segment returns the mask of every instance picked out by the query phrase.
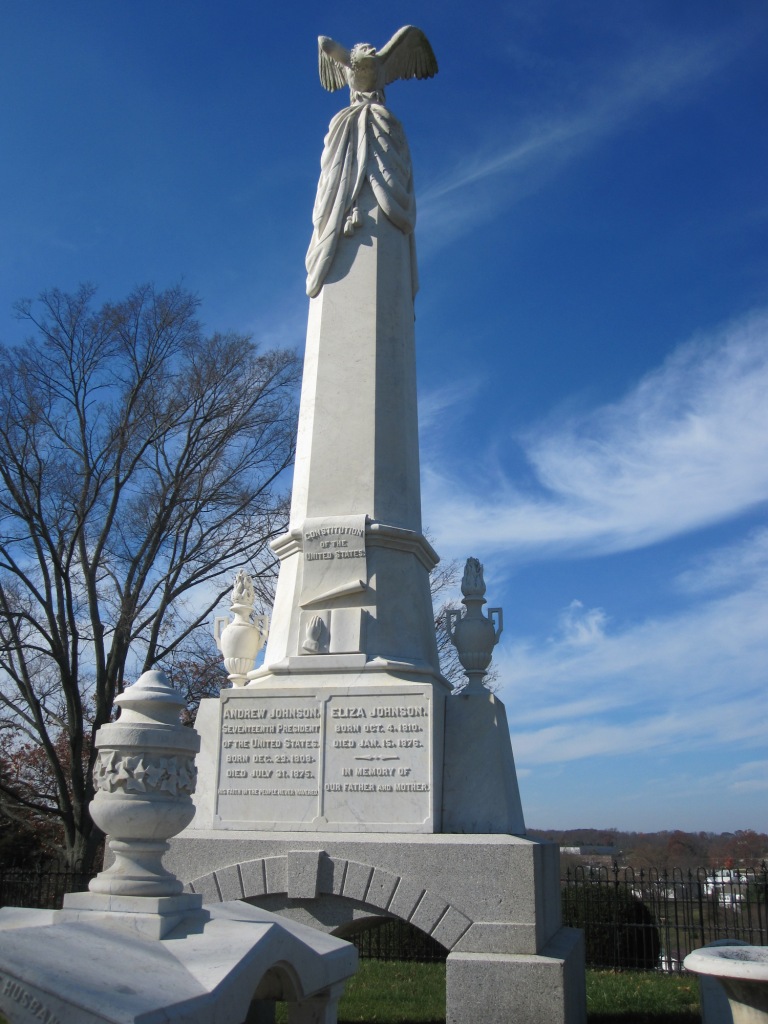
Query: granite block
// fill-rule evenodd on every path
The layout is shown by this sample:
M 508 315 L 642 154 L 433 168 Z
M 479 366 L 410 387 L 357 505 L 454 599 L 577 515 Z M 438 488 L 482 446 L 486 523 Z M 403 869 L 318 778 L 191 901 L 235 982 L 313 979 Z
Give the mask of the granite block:
M 379 868 L 375 868 L 367 891 L 366 902 L 381 909 L 387 909 L 398 884 L 399 880 L 398 876 Z
M 232 865 L 227 867 L 219 869 L 215 872 L 217 882 L 221 896 L 222 901 L 242 899 L 245 895 L 238 865 Z
M 449 950 L 455 947 L 461 937 L 471 925 L 471 921 L 454 908 L 450 907 L 431 932 L 433 938 Z
M 289 853 L 287 859 L 287 893 L 289 898 L 313 899 L 318 895 L 319 865 L 322 851 L 312 850 L 296 850 Z
M 281 893 L 287 891 L 287 871 L 286 869 L 287 859 L 286 855 L 279 857 L 268 857 L 264 858 L 264 863 L 266 887 L 268 893 Z
M 397 889 L 389 906 L 389 912 L 406 921 L 410 920 L 425 892 L 425 888 L 407 878 L 403 877 L 399 882 Z
M 448 909 L 447 902 L 429 891 L 424 894 L 411 918 L 411 923 L 429 935 Z
M 369 865 L 353 862 L 349 862 L 344 880 L 343 895 L 354 900 L 364 901 L 370 880 L 374 869 Z
M 244 892 L 244 897 L 247 898 L 264 895 L 267 891 L 263 857 L 241 863 L 240 870 Z

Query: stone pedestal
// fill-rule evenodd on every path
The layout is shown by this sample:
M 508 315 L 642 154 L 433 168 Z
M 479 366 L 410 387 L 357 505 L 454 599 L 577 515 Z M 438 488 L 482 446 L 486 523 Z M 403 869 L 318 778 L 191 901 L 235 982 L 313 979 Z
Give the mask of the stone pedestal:
M 562 928 L 539 955 L 452 953 L 447 957 L 446 996 L 446 1024 L 469 1024 L 478 1019 L 478 1011 L 484 1024 L 539 1024 L 543 1021 L 570 1023 L 584 1020 L 579 1008 L 586 1004 L 586 984 L 583 964 L 584 950 L 583 934 L 580 930 Z
M 338 687 L 307 673 L 285 690 L 256 686 L 224 691 L 221 698 L 202 701 L 195 728 L 202 739 L 195 816 L 188 830 L 173 840 L 166 862 L 206 904 L 241 899 L 297 922 L 342 936 L 380 918 L 399 918 L 429 934 L 447 949 L 447 1014 L 452 1022 L 524 1020 L 536 1024 L 581 1024 L 586 1019 L 582 933 L 561 927 L 558 847 L 527 840 L 504 705 L 487 691 L 443 697 L 422 682 Z M 405 779 L 414 789 L 397 792 L 398 779 Z
M 449 833 L 498 833 L 524 836 L 526 832 L 507 720 L 504 704 L 486 690 L 479 693 L 460 692 L 446 701 L 443 777 L 443 804 L 442 831 Z
M 298 834 L 275 832 L 189 830 L 172 842 L 167 864 L 188 882 L 188 890 L 202 894 L 207 905 L 218 900 L 245 900 L 292 920 L 343 936 L 370 921 L 393 917 L 410 923 L 433 937 L 449 951 L 447 1001 L 449 1020 L 474 1024 L 479 1019 L 501 1020 L 496 1007 L 503 1006 L 509 1020 L 579 1024 L 585 1020 L 583 945 L 580 932 L 562 928 L 559 893 L 559 852 L 556 846 L 507 835 Z M 494 985 L 465 985 L 461 980 L 466 970 L 476 978 L 493 977 Z

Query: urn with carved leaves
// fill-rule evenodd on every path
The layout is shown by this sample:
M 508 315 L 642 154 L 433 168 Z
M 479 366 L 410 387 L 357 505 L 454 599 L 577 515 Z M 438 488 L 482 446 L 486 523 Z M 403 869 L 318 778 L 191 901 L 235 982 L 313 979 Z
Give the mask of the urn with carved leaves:
M 115 700 L 122 710 L 119 721 L 101 726 L 96 737 L 98 755 L 94 771 L 96 794 L 90 806 L 92 818 L 110 838 L 109 847 L 115 858 L 111 866 L 91 882 L 90 891 L 128 896 L 170 896 L 182 892 L 183 884 L 161 866 L 161 858 L 168 848 L 167 840 L 184 829 L 194 816 L 192 797 L 196 781 L 195 754 L 199 751 L 200 739 L 195 730 L 181 726 L 178 716 L 185 702 L 161 671 L 147 671 Z

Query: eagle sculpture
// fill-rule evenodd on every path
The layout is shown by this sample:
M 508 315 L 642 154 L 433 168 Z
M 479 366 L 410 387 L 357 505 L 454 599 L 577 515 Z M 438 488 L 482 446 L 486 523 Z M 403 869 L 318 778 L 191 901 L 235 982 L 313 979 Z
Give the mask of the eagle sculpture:
M 339 241 L 342 237 L 351 238 L 366 220 L 365 208 L 361 209 L 360 199 L 367 189 L 388 221 L 403 234 L 407 250 L 413 295 L 418 286 L 413 235 L 416 213 L 410 152 L 402 125 L 385 104 L 384 87 L 397 79 L 431 78 L 438 72 L 438 65 L 431 46 L 423 32 L 410 25 L 398 30 L 379 52 L 369 43 L 358 43 L 350 51 L 329 37 L 319 36 L 319 72 L 322 85 L 331 92 L 349 84 L 350 104 L 338 112 L 331 121 L 324 143 L 320 174 L 313 213 L 313 232 L 306 258 L 307 294 L 313 298 L 318 295 L 334 260 Z
M 431 46 L 424 33 L 414 26 L 405 26 L 398 30 L 379 52 L 370 43 L 358 43 L 350 50 L 328 37 L 320 36 L 318 40 L 320 82 L 326 90 L 334 91 L 348 84 L 350 88 L 351 102 L 371 101 L 384 103 L 384 86 L 398 79 L 421 78 L 432 78 L 438 71 L 437 61 Z

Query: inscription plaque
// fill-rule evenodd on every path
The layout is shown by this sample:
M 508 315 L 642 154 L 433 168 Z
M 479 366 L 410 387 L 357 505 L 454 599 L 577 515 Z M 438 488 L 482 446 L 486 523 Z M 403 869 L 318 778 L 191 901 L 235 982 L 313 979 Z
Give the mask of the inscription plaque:
M 217 817 L 226 820 L 245 820 L 256 811 L 262 819 L 280 823 L 293 823 L 311 820 L 317 816 L 322 707 L 312 696 L 286 696 L 279 699 L 257 696 L 247 700 L 232 700 L 226 692 L 221 701 L 221 748 L 217 789 Z
M 6 1020 L 20 1024 L 32 1023 L 41 1024 L 62 1024 L 61 1014 L 62 1010 L 58 1007 L 54 1009 L 50 995 L 44 994 L 36 988 L 0 970 L 0 1024 Z
M 221 693 L 221 743 L 216 792 L 215 827 L 235 829 L 370 831 L 433 831 L 436 795 L 432 768 L 436 717 L 431 684 L 406 684 L 374 690 L 366 688 L 280 690 L 238 689 Z
M 302 608 L 322 605 L 339 598 L 363 592 L 367 586 L 367 569 L 365 531 L 366 516 L 362 515 L 350 515 L 306 520 L 303 529 L 303 581 L 300 602 Z

